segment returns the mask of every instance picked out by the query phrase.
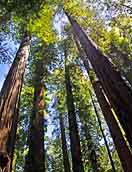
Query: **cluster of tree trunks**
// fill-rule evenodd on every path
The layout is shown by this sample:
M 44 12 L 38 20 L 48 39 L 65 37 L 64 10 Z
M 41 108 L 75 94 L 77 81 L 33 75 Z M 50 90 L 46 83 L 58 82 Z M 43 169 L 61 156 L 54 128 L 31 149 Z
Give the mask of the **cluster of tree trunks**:
M 118 118 L 126 134 L 127 139 L 130 144 L 131 147 L 132 145 L 132 115 L 131 117 L 132 111 L 132 104 L 129 102 L 132 102 L 132 91 L 123 79 L 120 74 L 120 73 L 109 60 L 105 55 L 101 53 L 101 52 L 92 40 L 87 36 L 83 30 L 75 20 L 67 13 L 66 14 L 70 22 L 71 23 L 74 34 L 77 36 L 80 43 L 92 65 L 95 72 L 100 81 L 101 84 L 112 106 L 115 111 Z
M 112 169 L 113 172 L 114 172 L 116 171 L 113 159 L 112 158 L 111 152 L 109 148 L 109 143 L 108 145 L 107 139 L 104 133 L 101 122 L 100 117 L 98 111 L 96 107 L 96 104 L 95 103 L 91 92 L 89 88 L 89 94 L 91 98 L 93 107 L 94 107 L 94 109 L 99 125 L 101 131 L 105 144 L 108 154 Z M 91 84 L 93 84 L 93 80 L 94 78 L 90 75 L 90 71 L 91 69 L 89 63 L 89 62 L 86 58 L 86 54 L 84 52 L 81 48 L 77 38 L 76 35 L 75 36 L 73 32 L 74 40 L 75 42 L 78 50 L 79 56 L 83 59 L 83 63 L 86 69 L 89 76 L 89 78 L 91 82 Z
M 102 87 L 100 82 L 95 81 L 93 77 L 90 74 L 90 70 L 89 63 L 87 58 L 91 59 L 90 58 L 90 55 L 88 53 L 88 51 L 85 51 L 85 52 L 87 56 L 85 58 L 81 53 L 81 48 L 79 44 L 77 39 L 76 32 L 74 32 L 74 38 L 78 49 L 81 57 L 86 68 L 93 87 L 99 103 L 106 121 L 107 123 L 112 137 L 116 148 L 120 159 L 122 164 L 122 166 L 125 172 L 130 171 L 131 171 L 132 166 L 131 168 L 132 155 L 128 147 L 120 129 L 112 111 L 111 108 L 110 104 L 108 103 L 103 91 Z M 114 163 L 113 162 L 109 149 L 107 149 L 111 163 L 113 171 L 115 171 Z M 96 113 L 99 120 L 99 118 L 96 108 L 95 109 Z M 80 43 L 82 43 L 80 39 L 81 38 L 82 38 L 81 35 L 78 39 L 80 40 Z M 74 21 L 71 17 L 71 22 L 75 22 Z M 80 34 L 85 34 L 81 29 L 82 33 Z M 122 79 L 123 84 L 125 85 L 124 81 Z M 98 58 L 98 54 L 94 54 L 97 56 Z M 93 46 L 91 42 L 90 41 L 92 47 Z M 77 26 L 79 25 L 76 22 Z M 93 103 L 94 107 L 96 106 Z M 87 48 L 87 46 L 85 45 L 86 47 L 84 48 Z M 93 53 L 93 57 L 94 59 L 94 55 Z M 75 29 L 74 26 L 73 29 Z M 84 35 L 85 37 L 87 36 L 85 35 Z M 89 41 L 88 38 L 87 41 Z M 107 78 L 108 80 L 110 79 L 108 78 Z M 85 41 L 87 40 L 82 40 Z M 82 46 L 84 49 L 83 45 Z M 95 65 L 96 67 L 96 62 Z M 101 65 L 100 62 L 99 64 Z M 127 84 L 126 87 L 127 89 Z M 106 58 L 105 56 L 104 58 Z M 90 52 L 90 49 L 89 50 Z M 94 66 L 93 67 L 94 69 Z M 95 71 L 96 73 L 96 70 Z M 115 72 L 116 74 L 116 71 Z M 105 73 L 104 74 L 105 76 Z M 127 123 L 126 124 L 127 126 Z
M 18 114 L 19 104 L 20 94 L 23 80 L 24 70 L 25 72 L 25 67 L 29 54 L 30 47 L 31 41 L 30 35 L 26 32 L 23 36 L 22 41 L 18 50 L 15 58 L 8 74 L 2 88 L 0 95 L 0 164 L 1 168 L 5 168 L 5 172 L 11 172 L 12 167 L 11 166 L 13 158 L 13 152 L 14 148 L 15 140 L 17 126 Z

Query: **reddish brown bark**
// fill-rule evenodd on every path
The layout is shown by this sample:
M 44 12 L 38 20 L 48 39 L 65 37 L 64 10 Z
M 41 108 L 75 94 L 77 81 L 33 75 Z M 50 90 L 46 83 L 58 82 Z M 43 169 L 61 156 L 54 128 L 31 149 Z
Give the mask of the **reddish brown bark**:
M 68 152 L 66 140 L 65 130 L 63 117 L 61 113 L 60 113 L 59 117 L 60 123 L 61 135 L 62 149 L 63 155 L 63 159 L 64 171 L 66 172 L 70 172 L 71 170 L 70 169 L 70 165 L 69 161 Z
M 43 77 L 44 73 L 43 64 L 42 60 L 37 60 L 35 69 L 34 86 L 34 93 L 33 108 L 31 117 L 30 122 L 30 127 L 29 131 L 30 131 L 28 140 L 29 150 L 25 163 L 25 167 L 24 171 L 27 172 L 44 172 L 45 170 L 45 161 L 44 142 L 44 88 Z
M 16 131 L 17 127 L 18 111 L 18 107 L 20 95 L 21 87 L 22 87 L 23 77 L 25 69 L 25 67 L 29 53 L 31 41 L 30 36 L 26 33 L 25 33 L 22 40 L 19 50 L 17 52 L 16 56 L 8 74 L 2 88 L 0 95 L 0 155 L 1 153 L 0 160 L 0 165 L 3 160 L 3 155 L 8 157 L 9 161 L 5 166 L 5 172 L 11 172 L 12 161 L 14 148 Z
M 116 69 L 106 56 L 103 54 L 101 52 L 98 48 L 85 33 L 79 25 L 70 15 L 66 13 L 71 23 L 74 32 L 80 42 L 80 43 L 92 65 L 95 72 L 100 81 L 103 88 L 109 100 L 109 101 L 114 109 L 119 120 L 126 134 L 126 136 L 131 146 L 132 146 L 132 104 L 129 102 L 132 102 L 132 90 L 130 89 L 122 78 L 119 71 L 116 70 Z
M 124 172 L 131 172 L 132 168 L 132 155 L 128 147 L 127 146 L 124 138 L 116 120 L 114 116 L 112 111 L 111 110 L 110 106 L 105 97 L 103 91 L 99 82 L 94 82 L 93 85 L 94 85 L 94 89 L 98 99 L 100 105 L 105 119 L 107 123 L 112 137 L 117 151 L 120 159 L 121 161 L 122 166 L 124 170 Z
M 101 131 L 104 139 L 107 150 L 111 164 L 112 168 L 112 171 L 114 172 L 116 171 L 115 167 L 111 154 L 108 144 L 108 143 L 103 130 L 102 127 L 100 118 L 95 104 L 91 93 L 89 89 L 89 94 L 90 94 L 93 106 L 98 120 Z M 84 65 L 86 68 L 89 75 L 89 78 L 93 87 L 96 93 L 96 88 L 95 86 L 94 79 L 90 74 L 90 68 L 88 60 L 84 57 L 87 55 L 83 54 L 82 56 L 82 50 L 77 39 L 75 35 L 74 36 L 74 37 L 76 44 L 77 47 L 81 57 L 83 60 Z M 112 119 L 114 119 L 115 125 L 119 126 L 118 125 L 114 118 L 112 116 Z M 101 98 L 97 96 L 99 96 L 100 95 L 96 94 L 98 100 L 99 99 Z M 117 128 L 120 130 L 118 126 Z M 103 109 L 102 112 L 104 113 Z M 111 113 L 113 116 L 112 112 Z M 106 115 L 105 113 L 104 116 Z M 103 105 L 103 102 L 102 103 Z M 101 107 L 102 109 L 102 106 Z M 123 139 L 124 141 L 124 138 Z

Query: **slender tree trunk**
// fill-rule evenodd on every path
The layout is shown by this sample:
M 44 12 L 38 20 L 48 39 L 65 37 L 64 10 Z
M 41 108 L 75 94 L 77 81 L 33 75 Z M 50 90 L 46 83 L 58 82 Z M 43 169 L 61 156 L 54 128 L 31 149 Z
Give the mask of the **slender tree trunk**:
M 42 60 L 38 60 L 36 64 L 35 70 L 34 87 L 34 93 L 33 108 L 30 123 L 29 144 L 28 142 L 29 147 L 29 151 L 25 162 L 25 172 L 44 172 L 45 170 L 45 161 L 44 142 L 44 91 L 43 74 L 44 70 L 43 69 L 43 65 Z
M 132 102 L 132 90 L 130 89 L 122 78 L 119 72 L 115 68 L 105 55 L 103 55 L 95 44 L 88 37 L 79 25 L 70 15 L 66 13 L 71 23 L 73 30 L 73 31 L 78 38 L 84 50 L 92 65 L 94 70 L 97 75 L 106 94 L 109 100 L 109 101 L 114 109 L 121 124 L 124 129 L 127 138 L 131 146 L 132 146 L 132 105 L 130 102 Z
M 2 88 L 0 95 L 0 164 L 1 168 L 5 168 L 5 172 L 11 172 L 12 166 L 12 161 L 14 148 L 16 132 L 17 127 L 18 113 L 18 107 L 20 95 L 23 80 L 24 70 L 25 72 L 25 67 L 29 54 L 30 47 L 31 41 L 30 36 L 26 33 L 25 33 L 22 40 L 19 50 L 17 52 L 16 56 L 8 74 Z
M 102 127 L 101 121 L 99 116 L 98 111 L 96 107 L 95 103 L 92 96 L 91 92 L 89 90 L 89 92 L 92 102 L 95 112 L 96 116 L 98 120 L 99 126 L 104 140 L 105 144 L 108 154 L 109 158 L 112 168 L 112 172 L 116 172 L 116 170 L 113 159 L 112 158 L 111 152 L 109 148 L 109 144 L 108 143 L 105 135 Z
M 70 172 L 71 170 L 70 171 L 70 166 L 68 154 L 67 146 L 65 133 L 64 122 L 62 114 L 60 112 L 59 118 L 60 122 L 61 136 L 62 145 L 63 159 L 64 171 L 66 172 Z
M 73 97 L 72 92 L 72 88 L 70 79 L 69 70 L 67 66 L 65 66 L 65 79 L 66 91 L 67 97 L 66 97 L 68 113 L 69 127 L 70 136 L 71 150 L 73 169 L 73 172 L 84 172 L 83 166 L 81 153 L 80 140 L 79 136 L 77 123 L 76 119 L 76 115 L 75 110 Z
M 132 168 L 132 155 L 128 147 L 127 146 L 124 138 L 117 123 L 116 119 L 115 119 L 110 107 L 110 106 L 105 97 L 100 84 L 99 82 L 95 82 L 94 85 L 94 89 L 98 99 L 100 105 L 104 115 L 105 119 L 107 123 L 112 137 L 116 148 L 120 159 L 121 161 L 122 166 L 124 170 L 124 172 L 131 172 Z

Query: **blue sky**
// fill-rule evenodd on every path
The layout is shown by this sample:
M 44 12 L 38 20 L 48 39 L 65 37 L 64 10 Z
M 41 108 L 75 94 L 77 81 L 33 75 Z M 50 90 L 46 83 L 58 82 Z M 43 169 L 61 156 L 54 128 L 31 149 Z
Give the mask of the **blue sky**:
M 9 70 L 10 66 L 9 64 L 0 64 L 0 89 L 1 89 L 4 81 Z
M 7 44 L 5 45 L 7 46 L 3 47 L 7 52 L 8 50 L 7 55 L 7 57 L 11 59 L 9 60 L 12 61 L 15 56 L 17 50 L 19 45 L 17 44 L 16 40 L 13 40 L 13 38 L 11 34 L 7 35 L 5 33 L 5 36 L 3 40 L 4 40 L 3 43 L 3 44 Z M 4 63 L 0 64 L 0 90 L 1 90 L 3 83 L 9 70 L 11 66 L 11 64 L 2 64 Z M 1 55 L 2 57 L 2 54 Z

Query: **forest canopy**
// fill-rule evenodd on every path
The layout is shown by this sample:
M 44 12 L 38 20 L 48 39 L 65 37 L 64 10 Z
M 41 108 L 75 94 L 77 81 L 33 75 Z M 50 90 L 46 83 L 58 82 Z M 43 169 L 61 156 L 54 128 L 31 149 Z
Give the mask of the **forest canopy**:
M 1 0 L 0 5 L 0 86 L 0 167 L 1 172 L 132 172 L 132 86 L 132 3 L 128 0 L 23 0 Z

